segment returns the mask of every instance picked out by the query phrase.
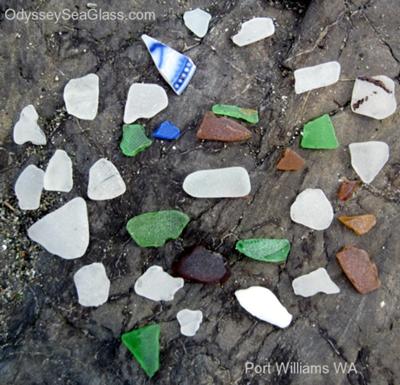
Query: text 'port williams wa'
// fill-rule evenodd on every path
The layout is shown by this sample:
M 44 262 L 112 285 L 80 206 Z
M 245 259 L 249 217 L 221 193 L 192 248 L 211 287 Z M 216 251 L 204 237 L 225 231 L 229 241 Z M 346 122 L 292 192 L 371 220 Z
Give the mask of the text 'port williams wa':
M 309 364 L 299 361 L 277 362 L 272 364 L 268 362 L 264 364 L 258 364 L 250 361 L 246 361 L 245 366 L 245 374 L 268 374 L 277 373 L 278 375 L 285 374 L 301 375 L 302 374 L 327 374 L 331 373 L 338 374 L 344 374 L 346 375 L 352 373 L 357 374 L 358 372 L 354 363 L 333 362 L 331 365 L 325 364 Z

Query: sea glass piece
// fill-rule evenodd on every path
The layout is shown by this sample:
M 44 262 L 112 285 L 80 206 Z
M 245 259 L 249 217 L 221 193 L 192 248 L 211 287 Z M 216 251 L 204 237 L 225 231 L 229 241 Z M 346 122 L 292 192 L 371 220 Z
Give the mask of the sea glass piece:
M 73 184 L 73 173 L 72 162 L 70 158 L 67 153 L 63 150 L 56 150 L 55 152 L 49 161 L 44 176 L 44 189 L 48 191 L 53 191 L 68 192 L 72 190 Z
M 370 141 L 366 142 L 352 143 L 349 146 L 351 158 L 351 163 L 353 168 L 363 182 L 368 184 L 371 183 L 382 169 L 389 159 L 389 147 L 385 142 L 377 141 Z
M 93 200 L 106 200 L 113 199 L 125 193 L 126 190 L 126 186 L 118 170 L 111 161 L 104 158 L 101 158 L 92 165 L 89 171 L 89 176 L 88 189 L 87 193 L 89 198 Z
M 65 259 L 74 259 L 83 256 L 89 244 L 89 229 L 88 216 L 86 203 L 83 198 L 78 197 L 71 200 L 59 208 L 43 217 L 33 224 L 28 230 L 28 237 L 42 246 L 49 252 Z
M 121 339 L 125 346 L 131 353 L 150 379 L 159 369 L 159 357 L 160 347 L 159 343 L 160 333 L 160 326 L 157 324 L 151 324 L 122 334 Z
M 305 160 L 299 155 L 294 151 L 288 148 L 286 148 L 283 152 L 281 158 L 277 164 L 277 169 L 281 171 L 297 171 L 302 169 L 303 168 L 305 164 Z
M 145 131 L 143 126 L 139 124 L 133 124 L 129 125 L 125 124 L 123 127 L 123 134 L 122 139 L 120 144 L 120 148 L 124 155 L 131 157 L 135 156 L 146 149 L 151 146 L 152 142 L 146 135 Z
M 201 324 L 203 319 L 203 315 L 202 311 L 198 310 L 182 309 L 177 314 L 177 319 L 180 325 L 181 334 L 190 337 L 194 336 L 198 330 Z
M 314 189 L 308 188 L 299 194 L 290 209 L 290 216 L 293 221 L 315 230 L 324 230 L 328 228 L 332 222 L 334 216 L 333 209 L 331 204 L 321 189 Z
M 154 301 L 172 301 L 176 292 L 184 286 L 184 280 L 181 278 L 175 278 L 165 272 L 160 266 L 155 265 L 148 268 L 144 274 L 139 277 L 135 283 L 134 289 L 136 294 Z
M 351 108 L 353 112 L 379 120 L 384 119 L 392 115 L 396 111 L 397 105 L 395 94 L 395 84 L 393 80 L 388 77 L 383 75 L 369 77 L 363 76 L 356 78 L 352 94 L 351 104 Z
M 276 297 L 272 291 L 264 287 L 257 286 L 253 286 L 246 289 L 238 290 L 234 293 L 240 305 L 253 316 L 261 320 L 265 321 L 281 328 L 285 328 L 289 326 L 292 320 L 292 316 Z
M 319 268 L 309 273 L 301 276 L 293 280 L 292 285 L 295 294 L 305 297 L 309 297 L 321 292 L 327 294 L 336 294 L 340 292 L 339 288 L 332 280 L 327 272 L 325 268 Z
M 94 120 L 97 114 L 99 95 L 99 77 L 95 74 L 92 73 L 79 78 L 69 80 L 64 89 L 64 99 L 67 111 L 71 115 L 84 120 Z
M 260 238 L 258 239 L 247 239 L 238 241 L 235 246 L 236 250 L 250 258 L 260 261 L 266 262 L 281 263 L 287 262 L 286 261 L 291 248 L 290 243 L 287 239 L 276 239 Z
M 339 147 L 339 143 L 336 137 L 335 130 L 331 120 L 328 114 L 325 114 L 305 124 L 303 129 L 301 143 L 301 148 L 314 149 L 335 149 Z
M 153 117 L 163 110 L 168 106 L 168 98 L 164 89 L 160 86 L 156 84 L 137 83 L 133 83 L 129 89 L 124 112 L 124 123 L 129 124 L 134 122 L 138 119 L 143 118 L 148 119 Z
M 191 173 L 185 179 L 183 183 L 183 190 L 189 195 L 196 198 L 231 198 L 247 196 L 250 193 L 251 189 L 250 179 L 247 170 L 242 167 L 229 167 L 227 168 L 202 170 Z
M 236 35 L 232 36 L 232 41 L 238 46 L 242 47 L 253 43 L 266 38 L 274 34 L 275 30 L 274 24 L 272 19 L 268 17 L 257 17 L 243 23 L 239 31 Z
M 259 118 L 257 110 L 254 109 L 244 108 L 234 105 L 218 104 L 212 105 L 212 112 L 217 115 L 227 116 L 246 121 L 251 124 L 255 124 L 259 122 Z
M 158 70 L 166 82 L 167 82 L 177 95 L 179 95 L 185 90 L 194 74 L 196 67 L 192 60 L 186 55 L 182 54 L 161 42 L 145 34 L 144 33 L 141 37 L 147 48 Z
M 355 192 L 360 186 L 360 182 L 358 181 L 353 181 L 345 179 L 340 183 L 340 185 L 337 194 L 339 200 L 342 201 L 346 201 L 352 197 Z
M 30 142 L 35 145 L 45 145 L 47 142 L 45 134 L 39 126 L 37 122 L 39 117 L 34 106 L 32 105 L 28 105 L 22 109 L 19 120 L 16 123 L 13 130 L 13 139 L 16 144 L 21 145 L 27 142 Z
M 186 11 L 183 16 L 184 23 L 188 29 L 194 33 L 197 37 L 203 38 L 207 34 L 209 23 L 211 19 L 211 15 L 207 12 L 201 9 L 197 8 L 190 11 Z
M 109 295 L 110 285 L 110 281 L 107 276 L 105 268 L 102 263 L 91 263 L 93 264 L 86 265 L 82 267 L 75 273 L 73 277 L 77 292 L 79 303 L 83 306 L 90 307 L 92 306 L 97 307 L 107 302 Z
M 376 217 L 371 214 L 364 214 L 366 215 L 346 216 L 339 216 L 337 219 L 347 227 L 352 230 L 358 235 L 363 235 L 369 232 L 376 224 Z
M 240 142 L 245 141 L 251 138 L 252 134 L 246 127 L 239 123 L 229 118 L 223 117 L 219 117 L 215 116 L 212 112 L 208 111 L 205 114 L 199 126 L 197 133 L 197 138 L 201 140 L 219 141 L 226 142 Z
M 365 294 L 377 289 L 380 287 L 380 282 L 376 265 L 371 260 L 368 254 L 365 250 L 352 246 L 345 246 L 341 251 L 336 254 L 337 260 L 343 271 L 358 292 L 362 294 Z
M 28 165 L 22 172 L 19 176 L 15 184 L 15 193 L 18 200 L 18 204 L 21 210 L 34 210 L 38 209 L 40 205 L 40 201 L 43 188 L 44 171 L 34 165 Z
M 169 121 L 164 121 L 154 130 L 152 136 L 157 139 L 164 140 L 174 140 L 179 138 L 181 133 L 180 129 L 174 125 L 174 124 Z
M 226 261 L 222 255 L 208 250 L 202 246 L 195 246 L 193 249 L 186 253 L 173 264 L 172 269 L 175 275 L 182 277 L 187 280 L 197 282 L 208 284 L 221 283 L 225 282 L 229 278 L 230 274 Z
M 332 61 L 317 65 L 308 67 L 301 68 L 294 71 L 295 85 L 295 93 L 299 94 L 319 88 L 324 87 L 331 85 L 335 83 L 339 80 L 341 69 L 340 64 L 336 61 Z
M 164 211 L 149 212 L 141 214 L 130 219 L 127 224 L 127 230 L 136 243 L 141 247 L 160 247 L 164 245 L 167 240 L 173 239 L 177 239 L 191 219 L 185 213 L 175 210 L 162 210 Z

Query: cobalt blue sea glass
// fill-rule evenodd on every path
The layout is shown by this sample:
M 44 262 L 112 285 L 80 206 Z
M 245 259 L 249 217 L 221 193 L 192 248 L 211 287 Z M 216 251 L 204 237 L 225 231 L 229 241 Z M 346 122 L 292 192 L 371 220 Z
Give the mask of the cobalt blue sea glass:
M 173 140 L 179 138 L 180 134 L 180 129 L 174 125 L 174 124 L 169 121 L 164 121 L 155 129 L 152 135 L 154 138 L 164 140 Z
M 178 52 L 170 47 L 147 35 L 144 34 L 141 36 L 157 68 L 162 76 L 172 88 L 176 94 L 180 95 L 188 85 L 196 69 L 196 66 L 190 58 Z

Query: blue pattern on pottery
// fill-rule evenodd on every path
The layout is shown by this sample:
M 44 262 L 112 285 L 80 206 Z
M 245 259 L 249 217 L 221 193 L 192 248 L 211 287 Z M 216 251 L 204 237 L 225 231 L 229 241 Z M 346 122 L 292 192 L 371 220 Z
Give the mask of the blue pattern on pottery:
M 195 65 L 191 59 L 168 46 L 149 36 L 144 34 L 142 38 L 152 58 L 160 73 L 175 92 L 179 95 L 182 93 L 189 83 L 196 69 Z
M 164 121 L 155 129 L 152 135 L 154 138 L 164 140 L 173 140 L 179 138 L 179 137 L 181 133 L 179 128 L 169 121 Z

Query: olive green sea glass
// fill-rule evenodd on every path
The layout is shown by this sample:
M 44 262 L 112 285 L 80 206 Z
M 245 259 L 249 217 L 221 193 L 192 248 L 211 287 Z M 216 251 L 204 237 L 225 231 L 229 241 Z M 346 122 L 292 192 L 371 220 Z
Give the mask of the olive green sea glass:
M 120 148 L 124 155 L 131 157 L 135 156 L 149 147 L 153 142 L 146 136 L 143 125 L 137 124 L 130 124 L 132 125 L 124 124 L 123 127 L 123 133 L 122 140 L 120 144 Z
M 218 115 L 222 115 L 244 120 L 252 124 L 258 123 L 259 119 L 257 110 L 239 107 L 234 105 L 217 104 L 212 107 L 212 112 Z

